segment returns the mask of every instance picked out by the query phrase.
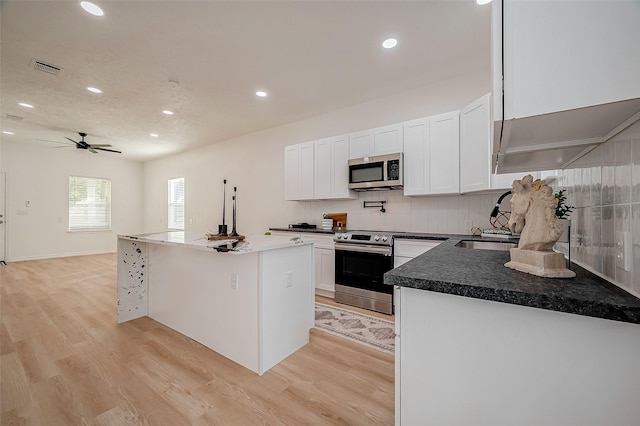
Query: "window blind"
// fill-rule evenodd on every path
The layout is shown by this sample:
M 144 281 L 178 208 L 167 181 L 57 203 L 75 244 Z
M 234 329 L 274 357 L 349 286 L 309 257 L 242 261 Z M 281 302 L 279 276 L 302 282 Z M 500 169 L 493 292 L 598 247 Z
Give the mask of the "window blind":
M 184 178 L 169 179 L 168 184 L 168 229 L 184 230 Z
M 107 179 L 86 177 L 69 176 L 69 231 L 111 230 L 111 180 Z

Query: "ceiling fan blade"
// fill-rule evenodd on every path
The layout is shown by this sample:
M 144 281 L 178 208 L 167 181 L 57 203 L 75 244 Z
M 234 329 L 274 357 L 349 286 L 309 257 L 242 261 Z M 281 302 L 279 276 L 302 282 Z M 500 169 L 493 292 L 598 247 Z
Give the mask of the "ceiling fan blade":
M 97 147 L 94 149 L 98 150 L 112 152 L 117 153 L 121 153 L 121 151 L 120 151 L 109 149 Z M 91 147 L 90 149 L 92 149 Z
M 62 141 L 57 141 L 40 139 L 36 139 L 36 141 L 47 142 L 52 143 L 63 144 L 66 146 L 70 146 L 73 144 L 70 142 Z M 73 145 L 75 145 L 75 143 L 74 141 Z
M 78 142 L 71 139 L 67 137 L 64 137 L 75 144 L 78 144 Z
M 95 153 L 96 153 L 98 152 L 94 149 L 89 147 L 90 148 L 87 148 L 90 152 Z
M 107 144 L 90 144 L 89 146 L 93 148 L 100 147 L 110 147 L 113 145 Z

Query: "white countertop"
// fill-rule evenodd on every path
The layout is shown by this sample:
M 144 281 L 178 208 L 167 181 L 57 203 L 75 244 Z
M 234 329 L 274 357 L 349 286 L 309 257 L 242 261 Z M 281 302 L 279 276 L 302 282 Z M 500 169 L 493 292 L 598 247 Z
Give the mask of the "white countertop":
M 187 231 L 166 231 L 164 232 L 130 235 L 118 235 L 118 238 L 160 244 L 166 244 L 184 246 L 191 248 L 216 252 L 216 248 L 231 248 L 233 243 L 238 241 L 232 237 L 224 240 L 208 240 L 205 235 L 205 232 Z M 290 247 L 300 245 L 312 244 L 312 242 L 305 242 L 294 238 L 278 236 L 264 235 L 249 235 L 234 248 L 226 253 L 238 254 L 256 252 Z

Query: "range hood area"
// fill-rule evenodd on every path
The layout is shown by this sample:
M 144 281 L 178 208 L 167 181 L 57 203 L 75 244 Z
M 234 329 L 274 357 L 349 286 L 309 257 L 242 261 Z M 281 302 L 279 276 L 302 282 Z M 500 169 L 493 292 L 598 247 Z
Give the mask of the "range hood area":
M 578 159 L 640 120 L 640 82 L 637 71 L 640 67 L 640 46 L 637 42 L 640 38 L 640 8 L 636 2 L 615 2 L 596 0 L 587 2 L 555 1 L 551 2 L 502 0 L 492 2 L 492 51 L 493 123 L 492 166 L 495 173 L 509 173 L 560 169 L 568 167 Z
M 510 173 L 530 170 L 535 171 L 565 168 L 578 159 L 624 130 L 640 119 L 640 97 L 623 101 L 522 118 L 517 118 L 503 121 L 494 121 L 494 138 L 493 151 L 495 173 Z

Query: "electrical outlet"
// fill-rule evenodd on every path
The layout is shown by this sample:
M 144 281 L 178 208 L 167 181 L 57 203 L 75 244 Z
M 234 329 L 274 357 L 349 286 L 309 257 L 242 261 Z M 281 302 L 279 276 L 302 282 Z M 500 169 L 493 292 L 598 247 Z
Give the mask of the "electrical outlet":
M 286 274 L 286 287 L 292 287 L 293 285 L 293 271 L 288 271 Z
M 631 271 L 631 236 L 630 232 L 617 231 L 616 234 L 616 241 L 615 245 L 616 251 L 616 267 L 623 270 L 627 271 Z
M 238 289 L 238 274 L 236 273 L 232 273 L 231 276 L 231 289 L 237 291 Z
M 28 211 L 26 210 L 17 210 L 17 215 L 27 215 L 28 213 Z
M 193 219 L 190 218 L 189 220 L 189 224 L 192 225 L 193 223 Z

